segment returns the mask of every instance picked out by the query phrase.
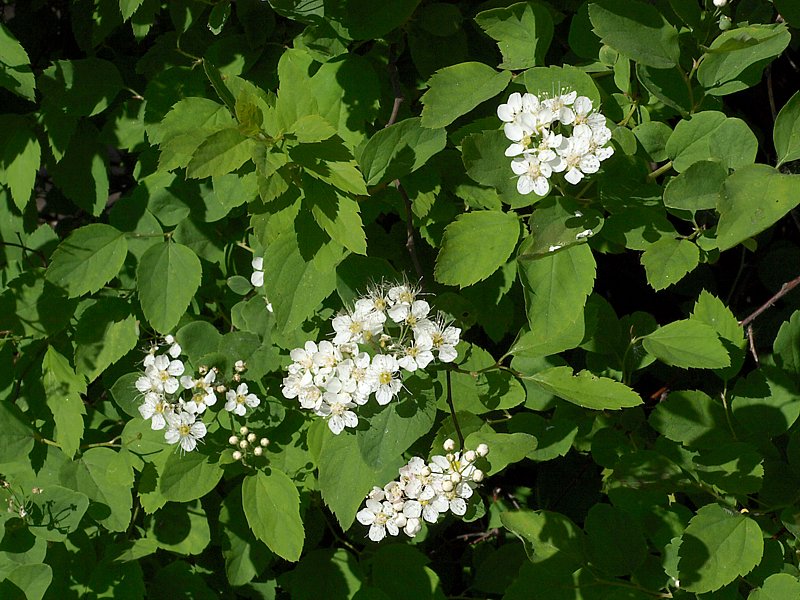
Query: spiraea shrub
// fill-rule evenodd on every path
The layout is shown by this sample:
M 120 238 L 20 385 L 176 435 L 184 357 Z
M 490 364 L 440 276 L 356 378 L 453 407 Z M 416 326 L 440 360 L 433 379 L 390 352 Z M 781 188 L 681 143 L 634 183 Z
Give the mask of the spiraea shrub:
M 231 599 L 764 600 L 800 598 L 800 87 L 800 5 L 793 0 L 492 0 L 487 2 L 410 0 L 4 0 L 0 10 L 0 599 Z

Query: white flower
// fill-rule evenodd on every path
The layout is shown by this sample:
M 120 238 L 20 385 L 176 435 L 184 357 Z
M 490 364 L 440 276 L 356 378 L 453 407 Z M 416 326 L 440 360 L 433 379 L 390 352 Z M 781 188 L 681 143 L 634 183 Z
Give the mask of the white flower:
M 351 342 L 361 343 L 370 340 L 382 332 L 386 316 L 381 312 L 374 311 L 372 303 L 367 301 L 359 300 L 354 311 L 350 313 L 337 316 L 332 321 L 332 325 L 336 333 L 333 343 L 339 345 L 347 344 Z
M 568 93 L 559 95 L 544 101 L 543 104 L 552 112 L 555 119 L 566 125 L 572 124 L 575 120 L 576 115 L 571 106 L 575 101 L 577 97 L 577 92 L 573 91 Z
M 179 389 L 179 382 L 177 378 L 184 373 L 184 366 L 182 362 L 178 360 L 170 360 L 167 355 L 160 355 L 155 357 L 150 365 L 146 367 L 144 376 L 137 379 L 135 384 L 137 389 L 142 392 L 152 391 L 158 393 L 164 393 L 173 394 Z
M 415 300 L 420 291 L 409 284 L 404 284 L 390 288 L 387 294 L 391 304 L 391 306 L 388 310 L 389 317 L 396 323 L 403 322 L 411 309 L 412 304 Z
M 370 368 L 371 372 L 370 377 L 376 390 L 375 393 L 376 399 L 380 405 L 387 405 L 399 391 L 402 386 L 400 379 L 396 376 L 399 370 L 399 365 L 397 360 L 393 356 L 387 355 L 379 355 L 374 357 Z
M 394 509 L 393 504 L 387 501 L 381 502 L 372 498 L 368 498 L 365 503 L 366 507 L 357 513 L 356 518 L 361 524 L 370 526 L 368 536 L 370 540 L 377 542 L 381 541 L 386 535 L 387 530 L 391 535 L 396 536 L 399 532 L 399 528 L 395 520 L 398 514 Z
M 434 358 L 432 351 L 433 345 L 432 339 L 427 333 L 421 332 L 412 344 L 404 349 L 405 355 L 398 360 L 399 366 L 411 372 L 420 369 L 424 369 Z
M 728 0 L 713 0 L 713 3 L 715 7 L 721 8 L 727 5 Z
M 181 377 L 180 382 L 183 388 L 188 390 L 192 389 L 192 398 L 185 406 L 186 410 L 191 413 L 198 414 L 204 412 L 207 407 L 215 404 L 217 400 L 213 384 L 216 378 L 216 370 L 210 369 L 204 377 L 195 379 L 185 375 Z
M 358 426 L 358 418 L 356 414 L 349 409 L 355 407 L 354 403 L 347 401 L 343 402 L 339 401 L 335 401 L 332 403 L 323 402 L 317 412 L 319 415 L 327 418 L 329 429 L 336 435 L 340 434 L 345 427 L 352 428 Z
M 165 440 L 170 444 L 174 444 L 180 442 L 181 448 L 186 452 L 190 452 L 194 450 L 198 441 L 206 435 L 207 431 L 205 424 L 196 420 L 195 415 L 185 412 L 178 415 L 172 414 L 168 419 L 169 428 L 165 433 Z
M 565 149 L 559 153 L 563 161 L 563 167 L 567 171 L 564 177 L 570 183 L 574 185 L 580 182 L 585 174 L 589 174 L 597 172 L 600 166 L 600 162 L 595 155 L 591 153 L 588 142 L 585 137 L 578 137 L 574 136 L 569 139 Z
M 171 406 L 166 400 L 163 395 L 153 392 L 147 392 L 144 401 L 138 408 L 141 415 L 145 420 L 151 419 L 151 430 L 161 430 L 167 425 L 166 416 L 171 414 Z
M 255 287 L 262 287 L 264 283 L 263 261 L 263 257 L 254 256 L 251 262 L 252 267 L 254 270 L 251 275 L 250 280 L 251 284 Z
M 549 191 L 550 187 L 548 179 L 552 173 L 552 169 L 549 163 L 545 162 L 540 162 L 538 158 L 530 155 L 520 157 L 516 157 L 511 164 L 512 171 L 519 176 L 517 184 L 517 189 L 519 193 L 524 195 L 528 194 L 532 191 L 541 196 L 545 196 Z
M 226 411 L 233 412 L 239 416 L 243 416 L 246 412 L 246 407 L 255 408 L 260 404 L 259 398 L 254 394 L 248 392 L 248 386 L 244 383 L 240 383 L 236 390 L 228 390 L 226 393 L 226 403 L 224 407 Z

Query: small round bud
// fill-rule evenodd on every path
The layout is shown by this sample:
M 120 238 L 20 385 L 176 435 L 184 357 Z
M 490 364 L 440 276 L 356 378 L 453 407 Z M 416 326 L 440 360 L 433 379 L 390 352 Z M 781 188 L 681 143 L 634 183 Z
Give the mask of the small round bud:
M 249 432 L 249 428 L 245 426 L 242 426 L 240 429 L 240 434 L 243 435 L 247 435 Z
M 165 344 L 173 344 L 175 341 L 174 337 L 172 335 L 168 334 L 164 337 Z
M 33 487 L 32 489 L 32 493 L 35 494 L 41 494 L 43 491 L 44 490 L 40 487 Z
M 401 501 L 397 501 L 392 504 L 393 509 L 397 512 L 401 512 L 403 510 L 405 502 Z
M 431 470 L 429 466 L 425 466 L 420 469 L 420 473 L 423 477 L 427 477 L 431 474 Z
M 475 451 L 477 455 L 481 457 L 485 457 L 489 452 L 488 444 L 482 443 L 477 446 L 476 451 Z
M 450 481 L 454 483 L 459 483 L 462 479 L 461 473 L 455 472 L 450 475 Z
M 235 373 L 232 378 L 237 383 L 241 381 L 241 376 L 239 373 Z
M 455 448 L 455 441 L 449 438 L 444 441 L 443 445 L 443 449 L 447 452 L 452 452 Z
M 472 480 L 475 482 L 481 482 L 484 478 L 484 473 L 479 469 L 475 469 L 472 474 Z
M 732 27 L 732 22 L 730 18 L 724 15 L 722 15 L 719 20 L 718 26 L 721 31 L 726 31 Z
M 228 441 L 229 443 L 230 444 L 234 446 L 238 444 L 239 443 L 239 439 L 237 436 L 233 435 L 231 436 L 230 436 Z
M 238 451 L 234 451 L 232 455 L 235 461 L 236 460 L 241 460 L 243 456 L 242 452 Z
M 249 444 L 248 444 L 247 440 L 244 439 L 239 442 L 239 446 L 241 449 L 245 449 L 247 448 Z
M 420 532 L 421 528 L 421 523 L 419 519 L 409 519 L 407 524 L 404 528 L 404 532 L 410 537 L 414 537 L 416 534 Z
M 220 384 L 215 387 L 215 391 L 220 394 L 225 393 L 227 389 L 225 385 Z
M 251 433 L 248 434 L 247 437 L 248 442 L 252 443 L 256 441 L 257 437 L 256 434 L 255 434 L 251 432 Z
M 454 488 L 454 485 L 452 481 L 448 481 L 446 479 L 443 483 L 442 481 L 442 487 L 443 491 L 447 492 L 451 492 Z
M 19 516 L 19 517 L 24 519 L 27 515 L 28 514 L 27 510 L 23 507 L 20 507 L 18 512 Z
M 198 373 L 201 375 L 203 375 L 207 374 L 209 368 L 204 365 L 200 365 L 202 366 L 198 367 Z
M 261 456 L 263 453 L 263 448 L 259 446 L 256 446 L 253 450 L 254 455 L 257 456 Z
M 449 462 L 453 462 L 454 458 L 454 454 L 452 453 L 447 453 L 446 456 L 445 456 L 448 461 Z
M 472 450 L 468 450 L 464 455 L 464 460 L 470 463 L 474 462 L 476 458 L 476 452 Z
M 406 526 L 407 522 L 407 518 L 402 514 L 398 514 L 394 519 L 395 524 L 399 527 L 401 528 Z
M 723 7 L 727 5 L 728 0 L 713 0 L 714 7 L 715 6 L 719 8 Z
M 260 443 L 261 446 L 263 447 L 267 447 L 269 444 L 270 443 L 268 439 L 265 437 L 266 438 L 261 438 Z

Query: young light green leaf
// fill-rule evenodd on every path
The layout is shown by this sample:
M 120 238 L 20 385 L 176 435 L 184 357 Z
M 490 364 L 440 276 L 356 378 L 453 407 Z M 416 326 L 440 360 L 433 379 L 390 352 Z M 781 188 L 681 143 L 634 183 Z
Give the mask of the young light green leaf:
M 36 176 L 41 164 L 41 146 L 35 135 L 32 125 L 27 119 L 16 115 L 0 115 L 0 130 L 5 132 L 0 142 L 0 181 L 8 187 L 17 207 L 23 212 L 32 195 Z M 2 82 L 2 72 L 0 72 L 0 82 Z M 2 38 L 2 30 L 0 30 L 0 41 Z
M 728 177 L 723 184 L 717 207 L 720 217 L 717 229 L 717 245 L 721 251 L 731 248 L 770 227 L 800 203 L 800 197 L 797 193 L 797 187 L 800 182 L 800 175 L 786 175 L 767 165 L 756 164 L 748 167 L 743 167 Z
M 304 204 L 311 204 L 311 211 L 318 225 L 334 240 L 349 250 L 358 254 L 366 255 L 367 249 L 366 240 L 358 202 L 354 199 L 339 192 L 335 188 L 303 173 L 302 179 L 305 198 Z
M 420 125 L 421 118 L 413 117 L 394 124 L 379 131 L 370 138 L 358 157 L 359 164 L 369 186 L 405 176 L 415 171 L 427 162 L 429 158 L 444 149 L 446 142 L 446 132 L 442 129 L 433 129 L 425 128 Z
M 484 64 L 476 62 L 465 62 L 442 69 L 435 73 L 428 82 L 429 89 L 422 97 L 423 108 L 421 118 L 421 126 L 428 128 L 439 128 L 447 126 L 460 116 L 466 114 L 479 104 L 495 96 L 504 90 L 511 78 L 511 73 L 506 71 L 498 72 Z
M 60 354 L 54 347 L 50 346 L 45 354 L 42 365 L 42 374 L 46 400 L 48 406 L 53 415 L 55 422 L 55 440 L 68 457 L 72 458 L 78 450 L 84 431 L 84 424 L 83 417 L 86 413 L 81 394 L 86 394 L 86 381 L 82 375 L 76 374 L 65 357 Z
M 84 226 L 72 232 L 68 238 L 61 242 L 55 251 L 46 273 L 47 280 L 67 290 L 70 298 L 97 291 L 118 274 L 127 253 L 127 243 L 123 233 L 108 225 L 96 223 Z
M 524 378 L 535 383 L 547 391 L 563 399 L 583 407 L 598 410 L 615 410 L 639 405 L 643 403 L 642 399 L 637 393 L 627 386 L 614 380 L 604 377 L 600 377 L 586 370 L 582 371 L 575 375 L 569 366 L 560 366 L 546 369 Z
M 638 0 L 602 0 L 589 5 L 589 16 L 595 32 L 609 46 L 641 64 L 657 68 L 667 69 L 676 65 L 680 54 L 677 31 L 656 8 Z
M 798 578 L 788 573 L 776 573 L 768 577 L 764 582 L 761 587 L 756 589 L 748 596 L 748 600 L 784 600 L 790 598 L 800 597 L 800 582 Z
M 260 470 L 245 478 L 242 488 L 242 503 L 247 520 L 256 537 L 262 541 L 276 554 L 287 560 L 296 562 L 301 556 L 305 534 L 299 511 L 300 503 L 299 495 L 294 483 L 285 473 L 273 467 L 268 474 Z
M 436 281 L 448 285 L 469 286 L 490 276 L 507 261 L 516 246 L 520 228 L 516 214 L 497 211 L 475 211 L 461 215 L 445 228 L 441 249 L 436 261 L 435 272 Z
M 119 8 L 123 18 L 123 21 L 126 21 L 130 19 L 142 4 L 145 0 L 120 0 Z
M 8 29 L 0 23 L 0 85 L 18 95 L 31 101 L 35 101 L 35 77 L 31 70 L 29 57 L 24 48 Z
M 723 32 L 715 38 L 706 54 L 697 71 L 698 82 L 706 89 L 706 93 L 717 96 L 725 95 L 743 90 L 756 84 L 760 80 L 764 67 L 774 58 L 783 52 L 791 40 L 791 35 L 784 23 L 767 25 L 757 24 L 732 29 Z
M 684 171 L 697 161 L 710 160 L 720 161 L 723 166 L 729 169 L 737 169 L 753 163 L 758 149 L 758 143 L 753 133 L 743 120 L 726 117 L 723 113 L 715 111 L 705 111 L 694 114 L 687 120 L 680 121 L 667 142 L 666 150 L 673 163 L 673 168 L 679 173 Z
M 781 109 L 776 119 L 773 130 L 773 138 L 778 160 L 778 167 L 787 162 L 800 159 L 800 92 L 796 92 Z
M 708 368 L 713 369 L 726 367 L 730 365 L 729 355 L 719 338 L 717 332 L 710 326 L 694 320 L 688 319 L 673 322 L 660 328 L 644 337 L 642 341 L 645 350 L 666 364 L 683 368 Z
M 195 253 L 187 247 L 173 242 L 166 241 L 148 249 L 142 256 L 137 269 L 137 286 L 140 302 L 145 316 L 154 328 L 163 333 L 169 333 L 177 324 L 180 318 L 185 312 L 200 283 L 202 272 L 201 264 Z
M 227 128 L 213 133 L 204 141 L 197 148 L 187 166 L 187 177 L 200 179 L 211 176 L 220 176 L 231 172 L 242 166 L 246 161 L 251 159 L 255 142 L 243 134 L 236 128 Z
M 645 267 L 648 283 L 656 290 L 662 290 L 680 281 L 685 275 L 693 270 L 699 264 L 699 249 L 696 244 L 687 240 L 664 237 L 648 247 L 641 256 L 641 263 Z
M 544 62 L 544 56 L 553 38 L 554 28 L 553 20 L 548 9 L 537 2 L 520 2 L 504 8 L 495 8 L 478 13 L 475 20 L 488 36 L 497 41 L 504 60 L 498 67 L 505 69 L 514 70 L 525 69 Z
M 751 571 L 761 560 L 764 548 L 763 534 L 757 523 L 748 517 L 716 504 L 702 506 L 690 521 L 682 536 L 682 542 L 679 549 L 678 569 L 682 588 L 697 593 L 711 592 L 718 589 Z
M 722 185 L 728 174 L 728 169 L 720 162 L 713 160 L 702 160 L 692 164 L 683 172 L 669 181 L 664 191 L 663 197 L 665 206 L 682 210 L 695 211 L 715 208 L 718 202 Z

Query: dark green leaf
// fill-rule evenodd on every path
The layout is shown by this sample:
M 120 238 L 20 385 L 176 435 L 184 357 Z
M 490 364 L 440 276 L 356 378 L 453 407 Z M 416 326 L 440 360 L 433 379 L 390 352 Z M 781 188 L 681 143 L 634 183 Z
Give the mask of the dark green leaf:
M 55 422 L 55 440 L 69 458 L 73 457 L 78 449 L 84 432 L 84 424 L 83 417 L 86 412 L 81 395 L 86 393 L 86 382 L 83 376 L 75 373 L 66 358 L 59 354 L 57 350 L 51 346 L 47 349 L 42 366 L 42 374 L 47 404 L 53 415 Z
M 116 66 L 109 61 L 97 58 L 86 58 L 73 60 L 59 60 L 45 70 L 39 78 L 38 85 L 46 101 L 58 106 L 63 106 L 68 115 L 83 116 L 90 116 L 100 113 L 109 106 L 124 85 Z
M 778 160 L 778 167 L 787 162 L 800 159 L 800 92 L 793 95 L 781 109 L 776 119 L 773 130 L 773 138 Z
M 497 41 L 504 60 L 498 67 L 513 70 L 525 69 L 544 62 L 544 56 L 552 40 L 554 29 L 553 20 L 548 9 L 537 2 L 521 2 L 507 7 L 486 10 L 477 14 L 475 20 L 488 36 Z
M 643 345 L 646 351 L 667 364 L 684 368 L 709 368 L 713 369 L 726 367 L 730 365 L 730 358 L 717 333 L 712 327 L 701 322 L 690 320 L 680 320 L 661 327 L 643 338 Z
M 685 275 L 693 270 L 699 264 L 699 250 L 696 244 L 687 240 L 664 237 L 648 247 L 641 256 L 641 261 L 646 271 L 648 283 L 656 290 L 662 290 L 680 281 Z

